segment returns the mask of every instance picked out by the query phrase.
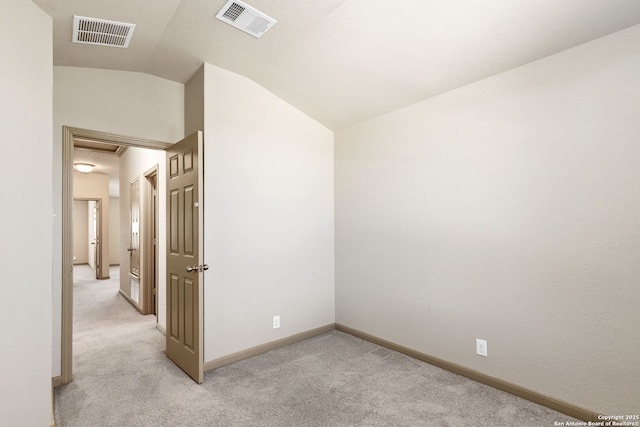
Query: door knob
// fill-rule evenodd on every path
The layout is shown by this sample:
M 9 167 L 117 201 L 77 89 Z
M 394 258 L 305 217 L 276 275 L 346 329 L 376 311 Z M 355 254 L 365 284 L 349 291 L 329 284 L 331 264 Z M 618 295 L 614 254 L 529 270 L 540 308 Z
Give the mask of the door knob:
M 127 251 L 131 252 L 135 250 L 134 248 L 128 248 Z
M 202 272 L 209 269 L 209 267 L 207 264 L 199 265 L 195 264 L 191 266 L 188 266 L 184 269 L 188 272 L 192 272 L 196 271 L 198 272 Z

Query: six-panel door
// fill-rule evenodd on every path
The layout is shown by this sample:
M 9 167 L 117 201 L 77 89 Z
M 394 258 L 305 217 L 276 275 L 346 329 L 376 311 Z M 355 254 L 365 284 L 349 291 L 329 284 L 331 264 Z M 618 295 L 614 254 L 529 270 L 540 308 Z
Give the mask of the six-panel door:
M 189 267 L 202 265 L 202 187 L 201 167 L 202 155 L 202 133 L 198 132 L 167 148 L 167 316 L 166 355 L 197 382 L 201 383 L 203 379 L 202 296 L 202 273 L 196 269 L 188 272 Z

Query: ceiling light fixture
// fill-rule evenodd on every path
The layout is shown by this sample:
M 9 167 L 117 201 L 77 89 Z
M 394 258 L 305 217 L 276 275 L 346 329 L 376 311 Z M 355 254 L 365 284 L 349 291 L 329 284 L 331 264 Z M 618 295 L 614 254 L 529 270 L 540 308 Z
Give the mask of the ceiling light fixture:
M 77 171 L 83 173 L 89 173 L 94 169 L 95 165 L 87 163 L 74 163 L 74 166 Z

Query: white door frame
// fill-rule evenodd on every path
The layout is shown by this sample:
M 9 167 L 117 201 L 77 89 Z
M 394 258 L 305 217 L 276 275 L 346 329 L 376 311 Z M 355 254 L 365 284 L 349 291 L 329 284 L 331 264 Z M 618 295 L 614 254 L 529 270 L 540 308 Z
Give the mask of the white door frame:
M 134 147 L 163 150 L 172 145 L 172 143 L 163 142 L 119 135 L 79 128 L 63 126 L 62 149 L 62 300 L 61 315 L 62 319 L 61 326 L 61 376 L 53 378 L 54 386 L 66 384 L 72 380 L 73 288 L 73 242 L 72 238 L 73 222 L 73 161 L 74 139 L 79 138 L 89 139 L 99 143 L 112 144 Z

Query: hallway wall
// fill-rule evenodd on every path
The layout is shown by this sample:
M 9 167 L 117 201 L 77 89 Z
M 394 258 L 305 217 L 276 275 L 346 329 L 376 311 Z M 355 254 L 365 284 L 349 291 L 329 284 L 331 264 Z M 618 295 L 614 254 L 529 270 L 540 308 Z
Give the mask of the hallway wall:
M 73 248 L 74 264 L 86 264 L 89 262 L 88 233 L 88 201 L 84 200 L 74 200 L 73 205 Z
M 158 326 L 162 331 L 166 331 L 166 233 L 164 229 L 166 225 L 166 151 L 145 149 L 130 147 L 122 156 L 120 160 L 120 197 L 121 201 L 119 214 L 121 219 L 119 256 L 120 260 L 120 289 L 126 295 L 131 297 L 130 263 L 130 256 L 127 250 L 131 239 L 129 234 L 130 226 L 130 182 L 138 177 L 140 185 L 140 218 L 144 219 L 147 206 L 142 200 L 149 185 L 143 174 L 158 165 L 158 224 L 159 230 L 158 243 L 158 260 L 157 295 L 158 309 L 157 318 Z M 141 224 L 140 231 L 140 257 L 141 261 L 146 255 L 143 243 L 145 239 L 146 227 Z M 148 279 L 146 269 L 141 264 L 140 278 L 142 283 Z M 144 296 L 141 291 L 140 301 L 142 307 Z
M 120 197 L 109 197 L 109 220 L 110 224 L 109 235 L 110 242 L 109 253 L 109 265 L 120 265 Z
M 204 74 L 204 191 L 205 261 L 211 268 L 204 274 L 205 362 L 292 335 L 334 323 L 333 132 L 247 78 L 205 63 Z M 273 315 L 281 315 L 281 328 L 272 329 Z
M 52 266 L 50 261 L 52 253 L 52 226 L 53 218 L 51 181 L 52 133 L 52 22 L 50 17 L 30 1 L 18 0 L 3 0 L 0 18 L 0 121 L 1 143 L 6 155 L 0 157 L 0 180 L 3 184 L 3 205 L 0 211 L 0 270 L 3 274 L 0 289 L 0 329 L 3 341 L 0 352 L 0 424 L 8 426 L 28 426 L 43 427 L 51 424 L 51 362 Z M 36 263 L 25 262 L 32 258 Z M 25 168 L 24 159 L 30 164 Z

